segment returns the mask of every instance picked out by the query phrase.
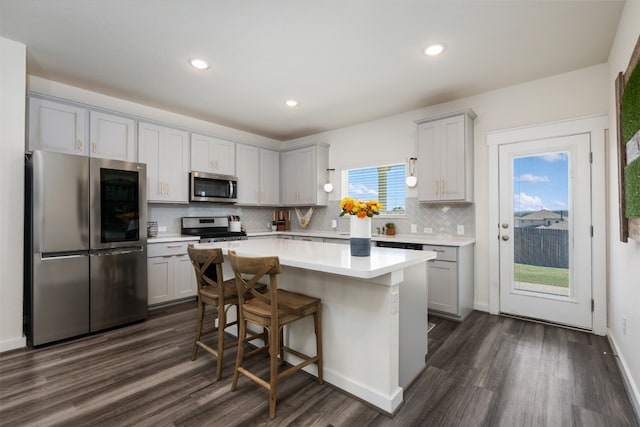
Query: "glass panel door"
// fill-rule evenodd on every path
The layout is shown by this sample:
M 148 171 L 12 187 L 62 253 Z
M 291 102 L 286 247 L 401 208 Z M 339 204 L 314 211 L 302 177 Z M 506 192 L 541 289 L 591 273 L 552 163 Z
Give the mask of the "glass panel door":
M 500 312 L 588 329 L 592 328 L 591 294 L 591 197 L 590 138 L 589 133 L 562 137 L 504 144 L 499 147 L 499 178 L 500 218 L 499 229 L 500 249 Z

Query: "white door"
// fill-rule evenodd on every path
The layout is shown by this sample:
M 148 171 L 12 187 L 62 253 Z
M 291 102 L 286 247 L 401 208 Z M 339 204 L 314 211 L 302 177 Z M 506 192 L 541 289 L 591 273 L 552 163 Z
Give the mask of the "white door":
M 591 199 L 592 195 L 590 150 L 590 133 L 531 140 L 498 146 L 499 166 L 499 259 L 500 312 L 592 330 L 593 325 L 592 302 Z

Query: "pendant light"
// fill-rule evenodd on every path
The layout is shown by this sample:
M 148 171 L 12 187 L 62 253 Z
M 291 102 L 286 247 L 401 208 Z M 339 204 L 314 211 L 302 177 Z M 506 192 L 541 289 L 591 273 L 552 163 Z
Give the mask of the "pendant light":
M 415 161 L 418 159 L 415 157 L 410 157 L 409 160 L 409 176 L 407 176 L 406 181 L 406 185 L 411 188 L 415 187 L 417 184 L 417 178 L 415 175 Z
M 323 188 L 325 192 L 329 193 L 333 191 L 334 187 L 332 183 L 331 182 L 331 173 L 336 170 L 332 168 L 328 169 L 326 169 L 327 177 L 326 183 L 325 183 Z

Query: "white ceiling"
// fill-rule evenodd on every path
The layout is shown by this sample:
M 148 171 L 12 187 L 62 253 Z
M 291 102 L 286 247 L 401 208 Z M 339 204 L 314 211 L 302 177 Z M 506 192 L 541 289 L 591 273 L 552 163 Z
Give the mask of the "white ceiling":
M 0 35 L 27 44 L 27 73 L 285 141 L 540 78 L 606 62 L 624 2 L 620 1 L 581 1 L 329 0 L 0 0 Z M 424 47 L 433 42 L 443 42 L 449 47 L 441 56 L 432 58 L 421 54 Z M 193 56 L 203 57 L 213 65 L 205 72 L 194 71 L 186 62 Z M 301 103 L 295 110 L 284 106 L 283 102 L 292 97 Z

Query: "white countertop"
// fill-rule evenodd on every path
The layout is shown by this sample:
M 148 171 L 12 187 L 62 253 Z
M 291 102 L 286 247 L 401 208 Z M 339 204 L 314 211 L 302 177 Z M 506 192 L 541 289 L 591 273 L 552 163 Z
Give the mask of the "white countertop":
M 168 234 L 164 235 L 159 235 L 153 238 L 148 238 L 147 241 L 148 244 L 159 243 L 178 242 L 195 241 L 199 241 L 199 236 L 173 235 Z
M 240 256 L 278 256 L 282 265 L 315 271 L 365 279 L 373 278 L 436 258 L 436 253 L 431 251 L 418 251 L 372 247 L 370 257 L 351 257 L 349 245 L 308 241 L 277 239 L 257 239 L 251 240 L 195 244 L 196 247 L 207 248 L 222 248 L 225 255 L 230 250 L 235 250 Z
M 454 246 L 458 247 L 471 245 L 475 244 L 475 239 L 470 237 L 442 236 L 438 235 L 410 234 L 398 234 L 393 236 L 381 235 L 372 235 L 372 241 L 400 242 L 405 243 L 415 243 L 427 245 L 431 245 Z M 248 237 L 255 237 L 271 235 L 275 237 L 282 235 L 309 237 L 315 237 L 341 239 L 347 240 L 349 237 L 349 232 L 327 231 L 295 231 L 277 232 L 267 231 L 247 232 Z

